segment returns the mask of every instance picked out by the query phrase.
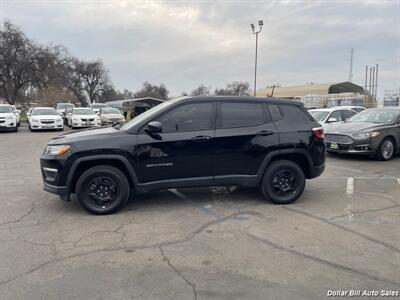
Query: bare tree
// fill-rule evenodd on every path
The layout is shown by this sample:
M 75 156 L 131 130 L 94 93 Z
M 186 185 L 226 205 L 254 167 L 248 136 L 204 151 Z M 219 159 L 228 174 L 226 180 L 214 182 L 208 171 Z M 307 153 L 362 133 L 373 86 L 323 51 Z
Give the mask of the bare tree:
M 226 88 L 216 89 L 215 92 L 216 95 L 229 95 L 244 96 L 248 96 L 249 94 L 249 86 L 250 86 L 248 82 L 242 82 L 234 81 L 234 82 L 227 84 Z
M 169 92 L 163 84 L 160 84 L 160 86 L 154 85 L 149 84 L 151 83 L 145 82 L 142 89 L 135 93 L 135 98 L 151 97 L 163 100 L 167 100 Z
M 203 96 L 210 95 L 210 92 L 211 88 L 206 86 L 202 84 L 199 86 L 191 92 L 191 95 L 194 96 Z
M 89 104 L 99 100 L 103 92 L 110 89 L 111 85 L 108 78 L 107 73 L 104 68 L 103 64 L 100 60 L 93 62 L 89 62 L 89 63 L 75 59 L 72 64 L 72 69 L 71 73 L 69 77 L 69 83 L 68 85 L 73 94 L 77 97 L 83 106 L 87 106 Z
M 14 104 L 15 100 L 19 94 L 30 85 L 34 85 L 36 80 L 39 76 L 39 65 L 38 58 L 39 49 L 15 26 L 9 22 L 4 22 L 4 29 L 0 33 L 0 95 L 4 97 L 10 104 Z

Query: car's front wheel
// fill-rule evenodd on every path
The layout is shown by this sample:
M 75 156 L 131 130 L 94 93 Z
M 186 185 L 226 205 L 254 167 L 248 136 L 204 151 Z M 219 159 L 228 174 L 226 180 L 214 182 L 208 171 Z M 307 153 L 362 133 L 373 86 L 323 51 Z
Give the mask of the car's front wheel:
M 276 204 L 290 204 L 297 200 L 303 193 L 305 186 L 305 176 L 303 171 L 297 163 L 287 160 L 279 160 L 273 162 L 268 166 L 261 183 L 261 190 L 264 196 Z
M 114 167 L 105 165 L 101 165 L 99 166 L 93 167 L 83 173 L 78 180 L 76 187 L 76 194 L 79 202 L 83 208 L 91 213 L 101 215 L 110 214 L 116 212 L 124 206 L 129 199 L 129 183 L 125 175 L 118 169 Z
M 376 156 L 378 160 L 385 161 L 389 160 L 394 156 L 395 152 L 395 145 L 392 139 L 390 138 L 385 138 L 380 144 L 378 147 Z

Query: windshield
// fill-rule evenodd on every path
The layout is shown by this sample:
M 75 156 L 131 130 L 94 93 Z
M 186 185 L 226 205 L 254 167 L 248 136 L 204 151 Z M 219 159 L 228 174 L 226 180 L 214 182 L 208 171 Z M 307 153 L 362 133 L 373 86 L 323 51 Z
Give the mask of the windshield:
M 92 109 L 88 108 L 86 109 L 75 109 L 73 112 L 73 114 L 78 115 L 94 115 L 95 113 Z
M 76 106 L 73 104 L 65 103 L 67 104 L 57 104 L 57 109 L 60 109 L 73 108 Z
M 50 108 L 46 109 L 48 108 L 44 109 L 35 109 L 32 111 L 32 115 L 59 115 L 55 109 Z
M 174 100 L 170 100 L 162 103 L 146 111 L 133 119 L 124 125 L 121 129 L 123 130 L 127 130 L 130 128 L 153 114 L 155 114 L 155 115 L 159 112 L 163 110 L 169 106 L 173 105 L 175 102 Z
M 327 116 L 329 113 L 329 111 L 315 110 L 309 110 L 308 112 L 310 113 L 315 120 L 319 122 L 324 121 Z
M 0 113 L 11 113 L 13 112 L 11 106 L 0 106 Z
M 96 109 L 108 106 L 104 104 L 91 104 L 91 108 Z
M 382 123 L 380 124 L 389 123 L 393 123 L 396 119 L 399 114 L 399 110 L 379 109 L 370 109 L 359 113 L 359 114 L 355 115 L 346 121 L 349 122 L 365 122 Z
M 101 110 L 101 114 L 121 114 L 120 110 L 119 110 L 115 108 L 104 108 Z

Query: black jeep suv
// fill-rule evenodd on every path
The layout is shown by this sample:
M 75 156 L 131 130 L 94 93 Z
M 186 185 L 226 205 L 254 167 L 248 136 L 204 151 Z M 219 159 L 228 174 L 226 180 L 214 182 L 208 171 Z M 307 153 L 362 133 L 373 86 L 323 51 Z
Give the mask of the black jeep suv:
M 319 176 L 325 168 L 325 146 L 322 128 L 306 111 L 300 103 L 269 98 L 239 97 L 187 97 L 167 101 L 138 116 L 123 126 L 117 125 L 65 134 L 50 140 L 41 158 L 41 169 L 44 182 L 44 190 L 60 195 L 62 200 L 68 200 L 71 193 L 75 193 L 82 207 L 94 214 L 107 214 L 115 212 L 121 208 L 133 194 L 152 190 L 184 187 L 233 185 L 259 187 L 266 198 L 277 204 L 287 204 L 295 201 L 304 192 L 305 180 Z

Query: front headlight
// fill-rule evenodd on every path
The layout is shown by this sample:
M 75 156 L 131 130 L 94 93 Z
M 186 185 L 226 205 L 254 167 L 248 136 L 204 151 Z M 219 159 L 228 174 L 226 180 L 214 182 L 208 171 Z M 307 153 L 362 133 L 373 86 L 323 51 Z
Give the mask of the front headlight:
M 45 154 L 52 156 L 61 156 L 68 152 L 71 146 L 69 145 L 47 145 L 44 151 Z
M 10 115 L 6 117 L 8 118 L 6 119 L 14 119 L 14 116 Z
M 80 121 L 80 118 L 79 118 L 75 116 L 73 116 L 72 119 L 74 121 Z
M 371 137 L 375 137 L 379 135 L 381 133 L 378 131 L 374 131 L 370 132 L 365 132 L 357 133 L 353 134 L 353 137 L 357 139 L 362 139 Z
M 36 123 L 40 121 L 39 120 L 35 118 L 32 118 L 31 121 L 32 123 Z
M 58 122 L 62 122 L 63 121 L 62 118 L 57 118 L 56 121 Z

